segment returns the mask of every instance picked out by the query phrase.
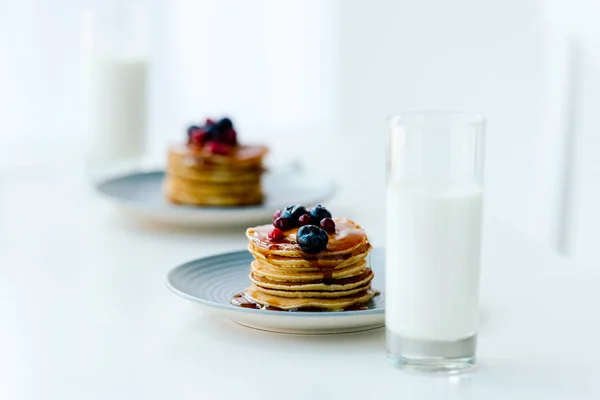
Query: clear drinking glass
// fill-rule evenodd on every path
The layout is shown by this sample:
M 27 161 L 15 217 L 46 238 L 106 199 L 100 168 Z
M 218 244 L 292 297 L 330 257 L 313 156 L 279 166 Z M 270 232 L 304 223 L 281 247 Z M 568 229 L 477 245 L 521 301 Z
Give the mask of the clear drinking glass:
M 390 118 L 387 167 L 386 270 L 386 343 L 389 361 L 394 365 L 434 371 L 455 371 L 474 365 L 478 324 L 478 301 L 483 190 L 482 185 L 483 147 L 485 120 L 479 115 L 457 112 L 426 111 L 401 114 Z
M 146 140 L 147 98 L 147 78 L 149 62 L 150 44 L 148 0 L 95 0 L 84 14 L 81 38 L 81 51 L 82 59 L 84 126 L 86 134 L 86 147 L 85 156 L 88 167 L 95 174 L 104 173 L 110 170 L 137 164 L 145 152 Z

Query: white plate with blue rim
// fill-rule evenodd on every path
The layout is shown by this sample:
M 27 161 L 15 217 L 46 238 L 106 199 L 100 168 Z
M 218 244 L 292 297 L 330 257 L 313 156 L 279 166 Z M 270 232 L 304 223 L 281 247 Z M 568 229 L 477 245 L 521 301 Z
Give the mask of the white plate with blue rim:
M 263 186 L 266 196 L 265 202 L 261 205 L 237 207 L 211 207 L 179 205 L 171 204 L 165 200 L 162 188 L 162 182 L 165 174 L 163 170 L 140 171 L 125 173 L 100 181 L 95 185 L 98 193 L 115 204 L 128 213 L 143 219 L 175 225 L 198 226 L 247 226 L 271 221 L 274 210 L 282 208 L 290 204 L 300 204 L 311 206 L 324 202 L 334 194 L 336 189 L 334 182 L 321 176 L 308 174 L 298 167 L 274 169 L 263 176 Z
M 225 318 L 244 326 L 267 331 L 298 334 L 327 334 L 355 332 L 378 328 L 384 326 L 384 250 L 375 248 L 370 255 L 370 264 L 375 276 L 371 286 L 380 293 L 369 302 L 365 310 L 310 312 L 281 311 L 244 308 L 230 304 L 232 297 L 241 292 L 250 284 L 248 276 L 250 263 L 254 259 L 247 250 L 215 255 L 191 261 L 176 267 L 169 272 L 166 279 L 166 287 L 180 297 L 198 304 L 203 310 L 217 317 Z

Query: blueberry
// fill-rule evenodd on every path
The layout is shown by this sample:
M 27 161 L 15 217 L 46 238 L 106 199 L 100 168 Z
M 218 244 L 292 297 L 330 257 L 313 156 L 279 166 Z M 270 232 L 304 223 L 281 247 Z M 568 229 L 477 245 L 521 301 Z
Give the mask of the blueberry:
M 314 207 L 308 212 L 312 219 L 314 225 L 319 225 L 320 221 L 325 218 L 332 218 L 332 214 L 324 207 L 322 205 L 318 205 Z
M 195 125 L 191 125 L 187 130 L 187 134 L 189 138 L 193 132 L 200 129 L 201 128 Z
M 300 217 L 305 214 L 307 213 L 307 211 L 305 207 L 300 205 L 291 205 L 284 208 L 281 214 L 281 217 L 289 218 L 294 224 L 297 224 Z
M 221 132 L 225 132 L 233 128 L 233 124 L 231 120 L 228 118 L 226 117 L 219 120 L 216 125 Z
M 214 126 L 206 126 L 205 128 L 208 133 L 210 142 L 211 141 L 221 141 L 221 134 L 219 130 L 216 125 L 212 125 Z
M 221 133 L 221 137 L 223 138 L 223 142 L 233 146 L 237 145 L 237 134 L 235 130 L 234 129 L 230 129 L 226 131 Z
M 315 254 L 325 249 L 328 243 L 329 238 L 327 232 L 320 228 L 314 225 L 305 225 L 300 228 L 297 233 L 297 242 L 303 252 Z
M 286 206 L 285 208 L 281 210 L 280 215 L 280 217 L 291 218 L 291 210 L 292 210 L 294 206 Z

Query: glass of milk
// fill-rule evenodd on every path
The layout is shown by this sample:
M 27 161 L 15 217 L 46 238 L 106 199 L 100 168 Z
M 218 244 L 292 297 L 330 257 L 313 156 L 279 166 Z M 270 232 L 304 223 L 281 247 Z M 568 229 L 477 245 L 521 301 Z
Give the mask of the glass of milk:
M 482 185 L 483 147 L 485 121 L 483 116 L 459 112 L 428 111 L 406 113 L 392 117 L 389 122 L 386 209 L 386 343 L 389 360 L 393 365 L 431 371 L 456 371 L 472 366 L 475 362 L 476 345 L 478 328 L 478 301 L 483 190 Z
M 146 1 L 142 0 L 123 1 L 119 0 L 98 0 L 84 14 L 81 40 L 82 48 L 84 125 L 86 134 L 85 147 L 85 158 L 92 172 L 126 164 L 137 164 L 145 151 L 147 95 L 147 74 L 149 51 L 148 11 Z

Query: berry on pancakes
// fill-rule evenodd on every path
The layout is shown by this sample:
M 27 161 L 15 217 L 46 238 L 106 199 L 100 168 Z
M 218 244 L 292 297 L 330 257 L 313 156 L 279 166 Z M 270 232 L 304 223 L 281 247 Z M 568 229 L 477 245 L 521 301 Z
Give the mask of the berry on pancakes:
M 201 147 L 207 142 L 208 138 L 208 133 L 203 130 L 199 128 L 198 128 L 194 130 L 193 130 L 188 139 L 188 144 L 189 144 L 195 147 Z
M 323 218 L 320 222 L 320 227 L 324 230 L 329 233 L 334 233 L 335 231 L 335 223 L 333 219 L 329 218 Z
M 298 221 L 301 216 L 307 213 L 307 211 L 305 207 L 300 205 L 291 205 L 286 207 L 285 207 L 281 215 L 282 217 L 289 218 L 294 226 L 298 226 Z
M 208 143 L 208 149 L 211 153 L 219 155 L 225 155 L 229 154 L 230 150 L 229 146 L 223 143 L 213 141 Z
M 277 228 L 283 231 L 290 229 L 292 226 L 291 222 L 289 218 L 282 217 L 278 217 L 273 223 L 273 225 Z
M 230 118 L 224 117 L 217 122 L 216 125 L 221 132 L 224 132 L 233 128 L 233 124 Z
M 299 226 L 303 226 L 312 224 L 312 220 L 310 216 L 308 214 L 304 214 L 300 216 L 298 220 Z
M 322 229 L 314 225 L 307 225 L 302 227 L 298 230 L 297 237 L 297 242 L 300 247 L 304 252 L 313 254 L 318 253 L 325 249 L 328 243 L 329 237 L 327 233 Z
M 323 206 L 322 205 L 318 205 L 310 209 L 309 214 L 312 218 L 313 224 L 318 225 L 319 225 L 320 221 L 325 218 L 332 218 L 332 214 Z
M 285 235 L 282 230 L 281 230 L 277 228 L 273 228 L 273 230 L 268 233 L 268 237 L 273 240 L 275 241 L 279 241 L 284 239 L 285 237 Z

